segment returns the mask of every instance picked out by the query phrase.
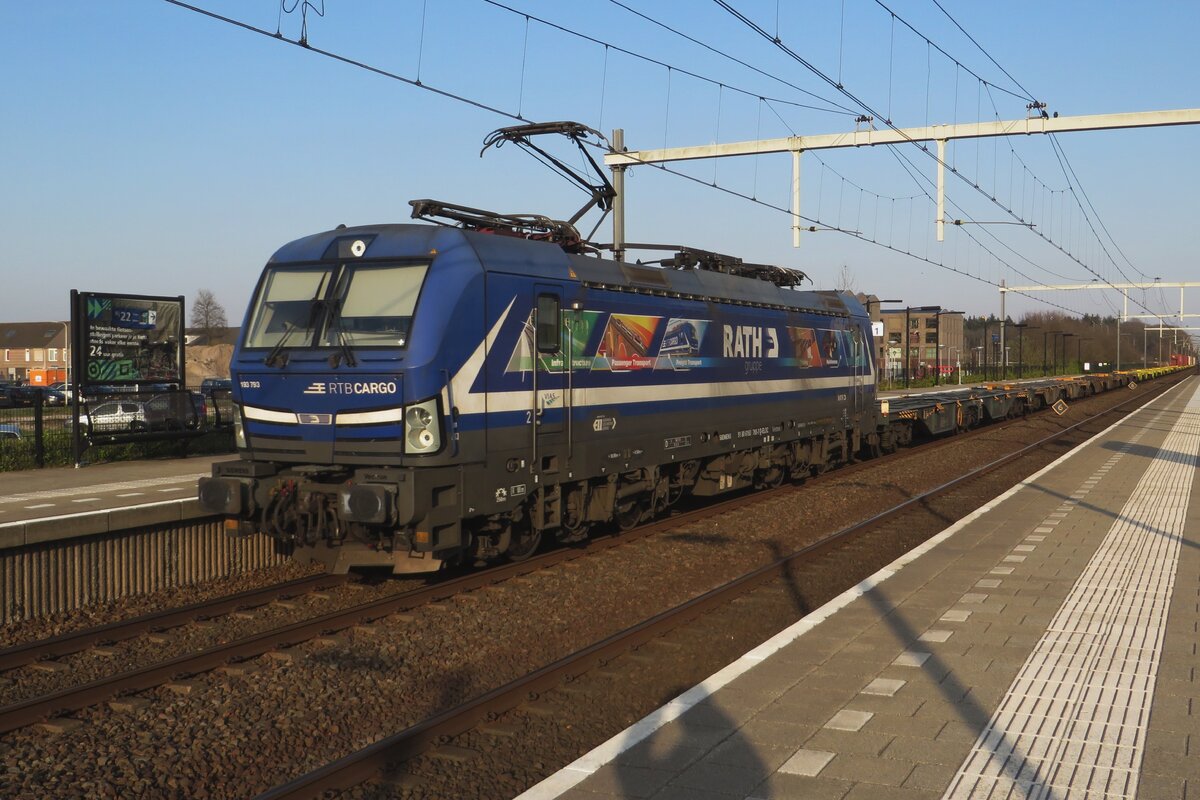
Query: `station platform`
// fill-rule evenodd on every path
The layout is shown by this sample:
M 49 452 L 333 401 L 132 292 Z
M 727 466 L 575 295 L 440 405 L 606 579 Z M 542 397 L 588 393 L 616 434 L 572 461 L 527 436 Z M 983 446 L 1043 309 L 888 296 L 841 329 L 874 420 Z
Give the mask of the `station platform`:
M 0 549 L 56 539 L 120 530 L 136 525 L 149 525 L 201 516 L 196 497 L 197 479 L 210 474 L 213 462 L 234 459 L 237 455 L 224 454 L 171 459 L 113 462 L 79 468 L 67 467 L 7 472 L 0 472 Z
M 519 800 L 636 798 L 707 800 L 970 798 L 1132 798 L 1170 800 L 1200 797 L 1200 504 L 1194 479 L 1200 452 L 1200 381 L 1193 376 L 700 684 L 521 795 Z

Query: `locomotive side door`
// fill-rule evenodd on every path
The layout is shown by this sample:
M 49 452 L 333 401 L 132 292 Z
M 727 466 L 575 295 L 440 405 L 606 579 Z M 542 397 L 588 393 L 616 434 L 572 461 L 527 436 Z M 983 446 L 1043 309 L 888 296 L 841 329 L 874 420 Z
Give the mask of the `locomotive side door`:
M 863 334 L 861 327 L 855 326 L 851 330 L 852 396 L 852 409 L 856 418 L 863 412 L 865 400 L 865 375 L 869 367 L 868 355 L 865 350 Z
M 568 448 L 570 407 L 571 363 L 564 350 L 563 291 L 561 286 L 546 284 L 534 284 L 532 324 L 532 392 L 530 403 L 531 444 L 532 448 L 531 469 L 536 483 L 542 482 L 540 476 L 544 475 L 552 482 L 557 482 L 557 475 L 565 470 Z

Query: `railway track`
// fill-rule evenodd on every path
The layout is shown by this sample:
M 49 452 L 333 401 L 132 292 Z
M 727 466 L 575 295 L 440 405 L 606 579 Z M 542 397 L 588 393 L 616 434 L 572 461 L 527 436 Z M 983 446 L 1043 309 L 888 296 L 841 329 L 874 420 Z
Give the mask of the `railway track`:
M 722 508 L 733 509 L 751 501 L 753 497 L 740 497 L 712 506 L 688 512 L 622 534 L 596 538 L 583 547 L 558 549 L 521 562 L 501 565 L 350 607 L 213 646 L 197 652 L 154 663 L 0 707 L 0 734 L 108 700 L 121 694 L 145 690 L 164 683 L 236 663 L 320 637 L 544 569 L 688 523 Z M 12 669 L 84 650 L 90 646 L 125 640 L 146 632 L 157 631 L 345 583 L 346 576 L 319 575 L 219 599 L 12 647 L 0 652 L 0 669 Z
M 229 613 L 299 596 L 311 592 L 345 584 L 347 576 L 314 575 L 275 585 L 253 589 L 213 600 L 147 614 L 134 618 L 63 634 L 52 638 L 27 642 L 0 650 L 0 673 L 40 661 L 58 658 L 80 652 L 90 647 L 120 642 L 147 633 L 165 631 L 194 621 L 207 620 Z
M 378 791 L 386 795 L 412 787 L 428 788 L 420 770 L 406 771 L 406 763 L 439 760 L 439 755 L 453 750 L 457 776 L 486 775 L 496 764 L 480 766 L 477 774 L 466 764 L 474 750 L 454 744 L 465 738 L 479 742 L 501 720 L 549 692 L 579 683 L 615 660 L 682 630 L 772 582 L 783 583 L 783 593 L 793 595 L 788 602 L 796 603 L 797 584 L 835 556 L 850 554 L 862 561 L 862 569 L 847 579 L 850 586 L 895 558 L 882 544 L 904 542 L 906 549 L 936 533 L 964 514 L 949 512 L 952 506 L 973 507 L 996 494 L 986 481 L 1028 455 L 1056 444 L 1091 438 L 1088 431 L 1129 405 L 1148 401 L 1144 394 L 1113 408 L 1107 409 L 905 501 L 679 605 L 454 708 L 448 709 L 349 755 L 259 795 L 259 800 L 306 798 L 382 779 Z M 1154 397 L 1178 382 L 1156 386 Z M 882 553 L 882 563 L 870 560 L 870 552 Z M 452 788 L 438 785 L 432 792 L 452 792 Z M 683 647 L 677 642 L 666 642 L 671 649 Z M 831 474 L 844 478 L 845 469 Z M 880 464 L 872 461 L 859 468 Z M 698 636 L 702 644 L 710 637 Z
M 199 651 L 139 667 L 0 707 L 0 734 L 117 697 L 239 662 L 365 623 L 499 583 L 659 533 L 681 527 L 779 495 L 802 490 L 804 485 L 788 485 L 769 490 L 747 493 L 663 518 L 621 535 L 594 538 L 584 547 L 564 548 L 541 554 L 525 561 L 487 569 L 226 642 Z M 344 583 L 345 577 L 321 575 L 94 628 L 0 651 L 0 671 L 81 651 L 95 645 L 121 641 L 148 632 L 158 631 Z M 855 464 L 814 478 L 810 483 L 846 478 L 859 471 L 884 467 L 893 459 L 914 457 L 973 437 L 1003 431 L 1009 423 L 1002 423 L 944 439 L 934 440 L 880 459 Z M 1043 440 L 1055 439 L 1096 418 L 1117 412 L 1110 409 Z M 752 586 L 770 578 L 770 569 L 782 569 L 782 560 L 752 581 Z M 550 670 L 542 680 L 548 685 L 562 680 L 562 674 Z M 1017 456 L 1010 456 L 990 468 L 994 469 Z M 607 648 L 629 647 L 615 642 Z M 835 539 L 821 545 L 832 548 Z

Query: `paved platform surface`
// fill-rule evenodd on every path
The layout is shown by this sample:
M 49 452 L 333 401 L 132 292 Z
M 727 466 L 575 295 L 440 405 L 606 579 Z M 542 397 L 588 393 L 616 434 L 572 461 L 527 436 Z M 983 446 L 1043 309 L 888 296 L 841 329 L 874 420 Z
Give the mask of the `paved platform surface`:
M 1200 449 L 1200 380 L 1191 378 L 874 576 L 521 796 L 522 800 L 628 798 L 710 800 L 867 798 L 1133 798 L 1169 800 L 1200 797 L 1200 497 L 1195 475 Z
M 0 473 L 0 547 L 16 546 L 34 541 L 103 532 L 128 524 L 150 524 L 192 513 L 198 477 L 210 475 L 212 463 L 237 457 L 229 454 L 182 458 L 105 463 L 78 468 L 66 467 Z M 163 511 L 164 503 L 183 507 L 178 509 Z

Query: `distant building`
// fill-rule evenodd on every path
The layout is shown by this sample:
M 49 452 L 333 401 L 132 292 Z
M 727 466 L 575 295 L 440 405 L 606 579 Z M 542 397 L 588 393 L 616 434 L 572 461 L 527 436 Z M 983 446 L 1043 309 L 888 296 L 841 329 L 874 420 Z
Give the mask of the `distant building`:
M 962 312 L 944 311 L 928 306 L 919 308 L 883 309 L 879 315 L 883 323 L 883 335 L 878 341 L 880 373 L 889 379 L 902 380 L 905 374 L 905 359 L 908 363 L 908 375 L 913 378 L 929 376 L 937 371 L 944 377 L 949 376 L 961 365 L 970 365 L 969 354 L 964 352 L 964 318 Z
M 39 385 L 45 385 L 67 379 L 69 359 L 68 342 L 68 323 L 59 321 L 50 322 L 0 323 L 0 380 L 24 382 Z

